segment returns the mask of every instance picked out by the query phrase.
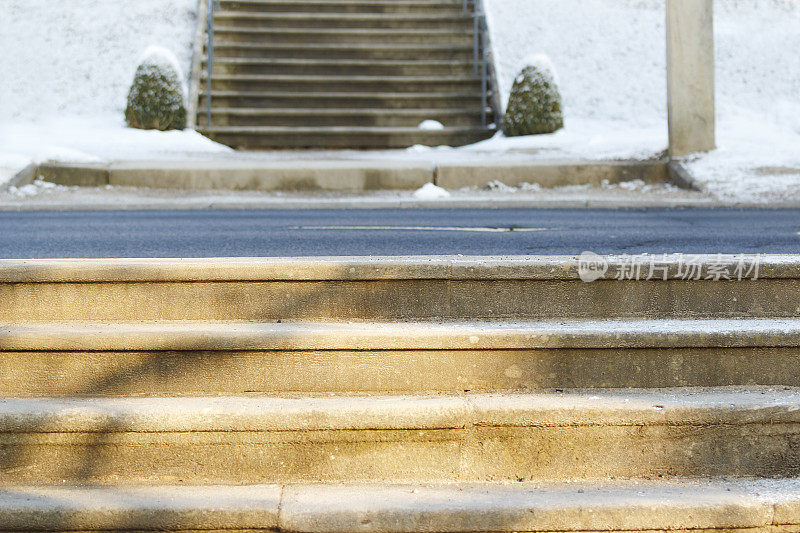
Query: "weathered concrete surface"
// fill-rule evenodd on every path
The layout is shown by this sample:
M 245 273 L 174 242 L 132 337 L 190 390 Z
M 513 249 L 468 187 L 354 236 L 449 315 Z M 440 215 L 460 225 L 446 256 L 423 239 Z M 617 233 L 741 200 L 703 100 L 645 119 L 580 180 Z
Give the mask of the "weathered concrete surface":
M 68 186 L 101 187 L 109 184 L 109 171 L 103 164 L 75 164 L 53 163 L 39 166 L 36 171 L 36 175 L 48 182 Z
M 513 186 L 525 183 L 538 184 L 543 187 L 552 187 L 588 184 L 599 186 L 605 181 L 615 183 L 639 179 L 647 183 L 663 183 L 668 181 L 668 174 L 665 162 L 580 162 L 554 161 L 524 165 L 504 164 L 440 164 L 437 168 L 436 185 L 448 189 L 476 186 L 481 187 L 492 181 L 497 180 L 507 185 Z
M 405 322 L 211 322 L 121 323 L 116 324 L 63 322 L 59 323 L 0 324 L 0 351 L 126 351 L 166 351 L 325 350 L 515 350 L 524 349 L 711 348 L 796 347 L 800 342 L 800 318 L 782 319 L 692 320 L 661 319 L 641 320 L 501 321 Z
M 56 396 L 183 395 L 382 392 L 407 393 L 623 387 L 645 388 L 691 386 L 800 385 L 800 321 L 792 319 L 720 321 L 669 320 L 451 323 L 229 323 L 109 324 L 77 323 L 0 325 L 0 395 L 7 397 Z
M 158 351 L 28 351 L 0 352 L 0 394 L 7 397 L 143 396 L 241 394 L 404 393 L 461 393 L 465 390 L 477 391 L 582 388 L 781 385 L 800 386 L 800 354 L 796 348 L 751 348 L 456 350 L 382 350 L 288 351 L 284 350 Z
M 748 318 L 797 316 L 800 297 L 800 280 L 763 279 L 756 282 L 673 281 L 661 282 L 602 282 L 515 280 L 494 281 L 440 280 L 220 282 L 0 283 L 0 315 L 8 322 L 79 320 L 98 321 L 229 320 L 388 320 L 475 319 L 630 318 Z
M 800 392 L 784 388 L 713 391 L 627 391 L 549 394 L 503 394 L 438 397 L 248 398 L 145 398 L 68 400 L 3 400 L 0 404 L 0 481 L 7 483 L 51 483 L 53 479 L 76 483 L 277 483 L 421 480 L 426 481 L 488 481 L 641 478 L 649 476 L 793 476 L 800 472 Z
M 262 530 L 277 529 L 282 486 L 193 486 L 171 487 L 163 486 L 141 487 L 6 487 L 0 489 L 0 529 L 32 531 L 85 531 L 182 530 L 224 530 L 252 528 Z
M 289 530 L 319 533 L 374 532 L 392 531 L 406 533 L 421 531 L 433 532 L 524 531 L 625 531 L 762 528 L 773 525 L 774 501 L 755 497 L 745 484 L 704 483 L 651 483 L 611 486 L 529 486 L 525 485 L 390 486 L 291 486 L 286 488 L 282 502 L 281 526 Z M 787 482 L 779 487 L 790 497 L 797 489 L 795 483 Z M 784 517 L 789 523 L 796 523 L 797 515 Z
M 326 161 L 280 162 L 268 163 L 219 161 L 215 162 L 192 162 L 143 164 L 139 163 L 122 163 L 112 165 L 109 170 L 109 184 L 114 185 L 157 188 L 259 190 L 379 190 L 384 189 L 413 190 L 433 181 L 433 167 L 424 163 L 341 161 Z
M 204 190 L 218 189 L 239 190 L 273 190 L 296 191 L 331 190 L 335 191 L 396 189 L 401 190 L 412 190 L 433 181 L 433 167 L 427 163 L 379 162 L 335 160 L 329 161 L 305 161 L 298 163 L 289 161 L 263 162 L 218 160 L 214 161 L 189 161 L 127 162 L 92 165 L 68 164 L 49 164 L 40 166 L 38 172 L 46 181 L 69 186 L 98 186 L 111 185 L 136 187 Z
M 800 297 L 800 267 L 793 256 L 766 256 L 761 259 L 757 280 L 726 281 L 678 279 L 679 259 L 669 257 L 663 265 L 666 281 L 644 280 L 650 258 L 642 255 L 631 262 L 616 258 L 603 258 L 609 265 L 604 279 L 589 283 L 579 281 L 579 260 L 573 257 L 513 258 L 411 258 L 373 260 L 361 258 L 345 259 L 139 260 L 98 260 L 0 261 L 0 315 L 7 322 L 82 320 L 99 321 L 368 319 L 373 320 L 615 318 L 744 318 L 797 316 Z M 738 259 L 731 256 L 692 257 L 694 266 L 736 269 Z M 644 273 L 639 280 L 616 281 L 612 278 L 629 271 L 638 264 Z M 755 265 L 752 258 L 743 260 L 746 270 Z
M 46 181 L 68 186 L 103 186 L 107 185 L 194 190 L 328 191 L 414 190 L 430 182 L 445 188 L 454 189 L 470 186 L 483 186 L 495 179 L 509 185 L 534 182 L 546 187 L 588 184 L 599 185 L 605 181 L 613 183 L 640 179 L 648 183 L 664 183 L 670 180 L 666 163 L 661 161 L 610 161 L 598 162 L 576 161 L 549 161 L 508 164 L 489 164 L 470 162 L 461 164 L 426 161 L 336 159 L 324 160 L 312 159 L 300 161 L 268 161 L 223 159 L 212 161 L 182 161 L 122 162 L 107 164 L 46 164 L 38 167 L 38 172 Z
M 512 484 L 377 485 L 207 486 L 157 486 L 144 488 L 7 486 L 0 490 L 0 521 L 5 529 L 106 531 L 155 530 L 266 530 L 316 533 L 385 532 L 409 533 L 423 531 L 432 533 L 496 531 L 693 531 L 697 532 L 726 531 L 786 533 L 797 531 L 800 490 L 796 481 L 682 481 L 568 485 Z
M 572 256 L 413 256 L 397 257 L 232 258 L 62 259 L 0 259 L 0 283 L 12 283 L 148 281 L 156 282 L 177 281 L 315 281 L 338 280 L 547 280 L 570 281 L 579 280 L 580 257 Z M 629 272 L 639 267 L 645 275 L 651 261 L 656 257 L 657 265 L 666 267 L 667 280 L 680 279 L 678 269 L 681 260 L 706 269 L 711 265 L 733 268 L 741 261 L 748 267 L 754 263 L 755 255 L 673 255 L 601 256 L 609 265 L 604 279 L 609 280 L 623 272 Z M 800 279 L 800 255 L 765 255 L 759 257 L 759 279 Z M 654 282 L 658 281 L 663 272 L 658 270 Z
M 11 187 L 20 187 L 32 183 L 36 176 L 37 164 L 32 163 L 20 170 L 4 183 L 4 188 Z
M 681 157 L 692 153 L 712 150 L 716 147 L 715 132 L 715 68 L 713 22 L 713 0 L 667 0 L 667 74 L 670 156 Z

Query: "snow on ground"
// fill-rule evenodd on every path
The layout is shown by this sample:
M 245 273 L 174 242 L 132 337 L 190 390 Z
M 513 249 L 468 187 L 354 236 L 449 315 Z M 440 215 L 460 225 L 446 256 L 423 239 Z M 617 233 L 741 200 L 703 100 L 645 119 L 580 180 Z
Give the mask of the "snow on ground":
M 0 184 L 31 161 L 57 160 L 67 162 L 82 162 L 126 158 L 156 158 L 224 150 L 219 146 L 193 132 L 147 132 L 125 128 L 123 115 L 127 93 L 142 54 L 150 45 L 158 45 L 174 53 L 183 72 L 188 72 L 197 17 L 197 0 L 59 0 L 1 0 L 0 6 L 0 68 L 0 169 Z
M 497 149 L 546 149 L 549 156 L 559 152 L 572 157 L 605 158 L 639 157 L 663 151 L 667 146 L 666 123 L 665 11 L 664 0 L 485 0 L 503 103 L 507 101 L 513 79 L 531 54 L 545 54 L 551 59 L 560 78 L 566 116 L 566 129 L 553 135 L 514 139 L 498 137 L 482 144 Z M 800 49 L 800 0 L 715 0 L 715 30 L 717 65 L 718 151 L 693 159 L 689 165 L 699 184 L 720 198 L 737 201 L 800 200 L 800 55 L 792 51 Z
M 186 73 L 189 69 L 192 40 L 196 24 L 196 0 L 60 0 L 0 0 L 0 73 L 0 183 L 32 161 L 95 162 L 101 160 L 232 157 L 275 159 L 297 158 L 298 154 L 234 154 L 192 132 L 145 132 L 124 128 L 123 111 L 130 82 L 143 50 L 154 44 L 172 50 Z M 667 146 L 664 0 L 486 0 L 503 101 L 526 58 L 545 53 L 558 72 L 566 113 L 566 129 L 551 135 L 506 139 L 500 134 L 487 141 L 459 149 L 414 147 L 406 151 L 335 156 L 349 158 L 386 158 L 446 161 L 491 159 L 498 161 L 541 159 L 642 159 L 660 156 Z M 687 162 L 700 184 L 717 197 L 732 201 L 800 200 L 800 53 L 800 0 L 715 0 L 719 150 Z M 311 153 L 302 157 L 326 157 Z

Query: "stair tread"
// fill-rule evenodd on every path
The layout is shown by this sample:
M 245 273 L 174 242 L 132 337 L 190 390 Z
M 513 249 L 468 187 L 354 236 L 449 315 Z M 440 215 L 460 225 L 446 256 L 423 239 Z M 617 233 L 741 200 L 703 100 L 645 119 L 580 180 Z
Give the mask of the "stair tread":
M 422 76 L 406 76 L 360 75 L 356 76 L 350 75 L 289 75 L 267 74 L 214 74 L 213 79 L 217 81 L 224 80 L 285 81 L 340 81 L 369 82 L 373 81 L 380 82 L 437 82 L 441 81 L 452 82 L 466 81 L 471 82 L 480 82 L 480 76 L 466 75 Z M 203 72 L 204 79 L 206 72 Z
M 523 428 L 553 428 L 653 426 L 679 427 L 775 425 L 800 423 L 800 387 L 726 387 L 709 389 L 693 388 L 663 389 L 567 390 L 559 392 L 517 393 L 469 393 L 458 395 L 359 395 L 286 397 L 280 396 L 130 397 L 108 398 L 0 398 L 0 433 L 153 433 L 329 431 L 376 431 L 380 430 L 419 431 L 449 429 L 461 430 L 472 427 Z
M 218 57 L 214 59 L 214 64 L 253 65 L 321 65 L 372 66 L 398 66 L 402 67 L 411 66 L 451 66 L 456 65 L 473 66 L 474 60 L 426 60 L 422 59 L 410 60 L 393 60 L 345 59 L 328 59 L 324 58 L 314 59 L 292 58 L 249 58 L 227 57 Z M 205 63 L 206 58 L 202 59 Z
M 216 529 L 271 529 L 279 531 L 325 532 L 344 531 L 413 533 L 421 530 L 437 533 L 456 531 L 467 532 L 723 529 L 766 527 L 800 523 L 800 481 L 791 479 L 763 480 L 739 479 L 675 479 L 666 481 L 555 484 L 501 483 L 257 485 L 153 486 L 109 487 L 57 486 L 48 487 L 10 486 L 0 487 L 0 523 L 10 529 L 31 527 L 48 530 Z
M 186 258 L 46 259 L 0 259 L 0 283 L 80 282 L 114 281 L 193 281 L 388 280 L 539 280 L 580 281 L 581 259 L 577 256 L 446 256 L 366 257 L 352 256 L 342 257 Z M 733 267 L 743 261 L 746 266 L 757 260 L 759 267 L 758 280 L 780 279 L 787 280 L 800 279 L 800 261 L 797 256 L 764 254 L 760 255 L 706 255 L 692 256 L 693 265 L 699 269 Z M 639 266 L 646 267 L 654 260 L 665 268 L 668 280 L 681 280 L 694 284 L 700 282 L 679 277 L 677 268 L 688 259 L 682 254 L 669 254 L 665 256 L 596 256 L 605 262 L 607 279 L 613 279 L 613 275 Z M 650 284 L 656 285 L 661 280 L 657 277 Z M 732 282 L 721 281 L 723 287 Z
M 345 114 L 349 116 L 356 115 L 383 115 L 400 116 L 435 115 L 439 116 L 446 115 L 471 115 L 482 112 L 480 108 L 455 108 L 447 109 L 423 108 L 417 109 L 369 108 L 338 108 L 334 107 L 320 108 L 274 108 L 212 107 L 212 113 L 239 115 L 336 115 Z
M 347 133 L 382 134 L 416 133 L 422 136 L 426 135 L 435 136 L 445 136 L 451 133 L 474 132 L 490 132 L 490 128 L 476 127 L 448 127 L 438 130 L 422 130 L 416 127 L 377 127 L 343 126 L 298 127 L 290 126 L 214 126 L 201 128 L 201 133 L 234 133 L 255 134 L 280 133 L 284 132 L 328 134 Z
M 339 20 L 348 21 L 352 20 L 381 21 L 388 20 L 392 21 L 429 22 L 472 21 L 474 17 L 470 14 L 414 14 L 392 13 L 319 13 L 297 12 L 269 12 L 247 11 L 217 11 L 214 19 L 239 18 L 266 19 L 307 20 Z
M 305 98 L 316 97 L 314 98 L 329 97 L 336 98 L 340 97 L 355 98 L 416 98 L 420 99 L 433 98 L 449 99 L 458 98 L 480 98 L 480 95 L 471 92 L 463 93 L 439 92 L 426 92 L 422 93 L 416 92 L 403 93 L 389 92 L 316 92 L 290 93 L 278 91 L 247 91 L 211 90 L 212 98 L 218 96 L 223 97 L 234 97 L 238 96 L 247 97 L 284 97 Z M 206 92 L 204 89 L 199 92 L 201 96 L 205 96 Z
M 401 51 L 473 51 L 473 45 L 443 44 L 423 44 L 401 43 L 268 43 L 234 42 L 221 40 L 214 43 L 215 50 L 223 47 L 246 48 L 254 48 L 300 50 L 314 49 L 327 50 L 378 50 Z
M 170 322 L 148 323 L 100 323 L 84 322 L 0 324 L 0 351 L 51 350 L 132 350 L 153 351 L 192 350 L 418 350 L 444 349 L 455 350 L 635 348 L 778 347 L 790 347 L 800 345 L 800 319 L 750 319 L 718 320 L 643 319 L 635 320 L 489 321 L 407 322 L 356 321 L 342 322 Z

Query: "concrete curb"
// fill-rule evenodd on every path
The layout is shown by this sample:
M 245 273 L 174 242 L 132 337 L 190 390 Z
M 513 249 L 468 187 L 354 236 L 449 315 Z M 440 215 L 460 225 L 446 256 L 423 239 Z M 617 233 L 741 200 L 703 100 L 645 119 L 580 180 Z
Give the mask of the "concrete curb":
M 598 186 L 604 182 L 615 183 L 637 180 L 641 180 L 648 184 L 669 182 L 669 177 L 666 163 L 659 161 L 609 161 L 605 162 L 583 161 L 554 161 L 531 164 L 487 164 L 483 165 L 465 164 L 443 164 L 438 166 L 436 185 L 448 189 L 457 189 L 465 187 L 483 186 L 492 181 L 497 180 L 509 186 L 517 186 L 524 183 L 535 183 L 546 188 L 562 186 L 587 184 Z
M 23 186 L 32 183 L 36 177 L 38 168 L 36 164 L 31 163 L 12 177 L 5 185 L 4 188 L 17 187 Z
M 46 181 L 67 186 L 100 186 L 111 185 L 136 187 L 203 190 L 316 191 L 415 190 L 428 183 L 451 189 L 486 185 L 496 179 L 506 184 L 537 183 L 546 188 L 570 185 L 612 183 L 639 180 L 649 183 L 668 183 L 670 178 L 667 163 L 660 161 L 540 161 L 510 164 L 466 164 L 438 163 L 433 161 L 395 160 L 339 160 L 281 161 L 258 162 L 252 161 L 124 162 L 97 165 L 48 163 L 39 167 L 38 172 Z
M 697 183 L 693 176 L 679 160 L 671 160 L 667 166 L 669 181 L 679 187 L 688 190 L 701 191 L 703 190 Z

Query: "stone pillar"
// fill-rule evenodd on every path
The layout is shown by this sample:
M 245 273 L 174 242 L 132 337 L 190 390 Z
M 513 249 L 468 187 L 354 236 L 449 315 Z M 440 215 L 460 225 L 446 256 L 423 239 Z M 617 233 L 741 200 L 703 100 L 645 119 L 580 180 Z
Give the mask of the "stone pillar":
M 667 0 L 667 58 L 668 106 L 670 155 L 677 158 L 691 153 L 713 150 L 716 146 L 715 135 L 715 69 L 713 23 L 713 0 Z

